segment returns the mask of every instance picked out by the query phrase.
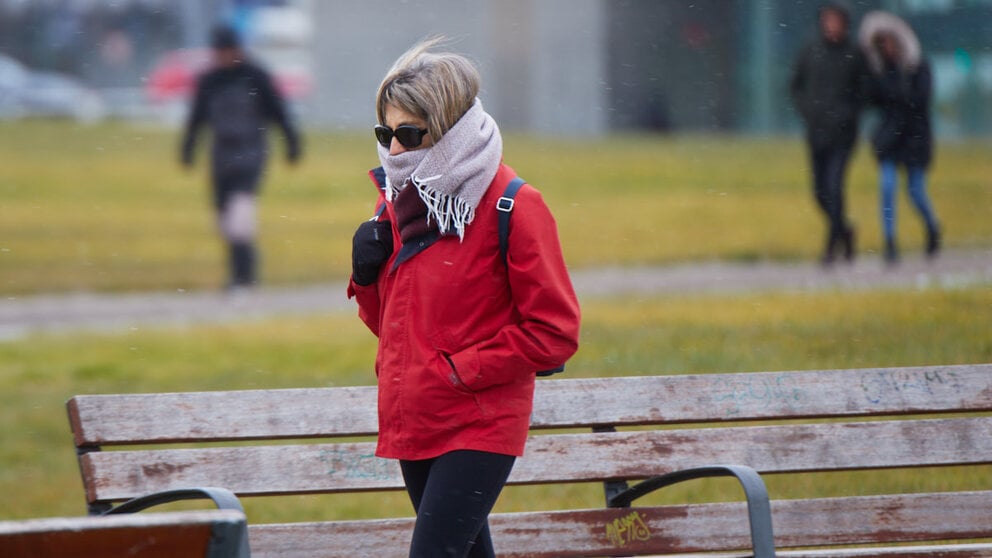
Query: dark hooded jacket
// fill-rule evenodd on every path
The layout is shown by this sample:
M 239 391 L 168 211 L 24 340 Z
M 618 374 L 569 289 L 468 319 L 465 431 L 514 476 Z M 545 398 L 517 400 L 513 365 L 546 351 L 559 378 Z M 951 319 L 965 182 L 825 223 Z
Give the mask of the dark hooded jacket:
M 918 41 L 910 28 L 904 25 L 889 25 L 885 30 L 894 35 L 900 47 L 898 60 L 886 61 L 875 50 L 868 50 L 868 59 L 872 74 L 870 97 L 872 104 L 880 110 L 879 123 L 872 133 L 872 142 L 874 151 L 879 160 L 889 160 L 915 167 L 928 167 L 932 157 L 932 136 L 930 112 L 932 81 L 930 66 L 921 54 Z
M 932 134 L 929 113 L 929 103 L 931 91 L 931 73 L 927 61 L 921 61 L 917 67 L 908 71 L 900 70 L 896 65 L 888 64 L 876 78 L 872 90 L 872 102 L 881 109 L 880 122 L 872 134 L 873 147 L 878 160 L 891 160 L 911 166 L 928 167 L 932 156 Z
M 182 143 L 182 158 L 187 165 L 192 163 L 196 139 L 199 129 L 205 125 L 210 127 L 213 136 L 212 159 L 212 171 L 216 187 L 254 192 L 258 187 L 259 181 L 268 153 L 266 131 L 270 122 L 279 126 L 286 137 L 288 159 L 294 161 L 300 156 L 300 143 L 299 136 L 288 115 L 283 102 L 268 73 L 251 62 L 244 61 L 234 66 L 211 70 L 200 77 Z
M 857 136 L 859 113 L 865 101 L 868 87 L 868 72 L 863 55 L 858 47 L 847 38 L 839 43 L 833 43 L 818 35 L 804 47 L 794 66 L 790 86 L 792 101 L 806 125 L 807 138 L 814 149 L 829 148 L 852 148 Z M 831 9 L 840 9 L 832 4 Z

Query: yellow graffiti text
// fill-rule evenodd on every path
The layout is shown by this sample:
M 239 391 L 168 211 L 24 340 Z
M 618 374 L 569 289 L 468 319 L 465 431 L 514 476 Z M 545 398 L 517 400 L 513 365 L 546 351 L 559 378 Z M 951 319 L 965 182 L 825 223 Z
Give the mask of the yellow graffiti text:
M 609 541 L 614 545 L 618 547 L 623 547 L 628 544 L 638 541 L 645 541 L 649 539 L 651 534 L 646 522 L 639 512 L 635 511 L 626 516 L 616 519 L 606 525 L 606 535 Z

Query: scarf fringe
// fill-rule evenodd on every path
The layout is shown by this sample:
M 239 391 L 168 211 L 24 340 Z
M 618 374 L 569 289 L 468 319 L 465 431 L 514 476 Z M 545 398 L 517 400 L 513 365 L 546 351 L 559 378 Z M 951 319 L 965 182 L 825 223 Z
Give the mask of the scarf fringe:
M 425 184 L 438 176 L 421 180 L 413 177 L 412 182 L 428 209 L 427 220 L 429 224 L 432 217 L 437 222 L 439 230 L 443 233 L 453 230 L 458 234 L 460 241 L 464 241 L 465 227 L 474 220 L 475 208 L 468 202 L 458 197 L 440 192 L 429 187 Z

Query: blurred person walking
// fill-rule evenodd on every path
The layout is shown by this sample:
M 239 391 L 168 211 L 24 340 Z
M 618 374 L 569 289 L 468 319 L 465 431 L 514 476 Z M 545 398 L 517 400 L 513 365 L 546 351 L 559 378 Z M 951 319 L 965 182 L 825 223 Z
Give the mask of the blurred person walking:
M 504 162 L 500 130 L 479 99 L 480 77 L 476 68 L 460 54 L 433 51 L 440 39 L 419 43 L 397 60 L 381 82 L 376 98 L 378 155 L 382 166 L 370 172 L 377 192 L 377 216 L 359 226 L 353 238 L 353 272 L 347 295 L 357 300 L 360 318 L 379 339 L 375 365 L 378 387 L 379 432 L 376 455 L 398 460 L 416 515 L 409 557 L 495 557 L 487 518 L 526 442 L 537 373 L 561 366 L 577 349 L 580 311 L 561 250 L 554 218 L 537 190 L 521 181 Z M 501 254 L 500 217 L 513 211 L 505 253 Z M 519 185 L 515 199 L 507 188 Z
M 885 243 L 884 261 L 892 265 L 899 260 L 899 252 L 896 237 L 896 202 L 897 174 L 899 167 L 905 167 L 908 193 L 926 228 L 926 255 L 935 257 L 940 247 L 940 228 L 927 191 L 927 171 L 932 159 L 933 145 L 930 112 L 932 85 L 930 66 L 922 55 L 919 42 L 911 27 L 899 17 L 888 12 L 876 11 L 865 15 L 859 33 L 859 42 L 864 50 L 872 73 L 871 102 L 880 110 L 880 120 L 871 137 L 873 149 L 878 161 L 880 170 L 880 199 L 881 219 Z
M 845 214 L 845 176 L 848 162 L 857 137 L 859 114 L 865 100 L 867 85 L 867 69 L 861 52 L 849 37 L 850 13 L 846 6 L 839 2 L 829 2 L 821 6 L 818 14 L 819 34 L 803 48 L 795 64 L 790 84 L 791 97 L 805 124 L 812 171 L 814 196 L 828 223 L 828 228 L 824 252 L 821 260 L 824 265 L 832 265 L 839 250 L 847 261 L 852 261 L 855 255 L 854 231 Z
M 276 123 L 282 131 L 286 142 L 286 156 L 290 163 L 296 163 L 301 155 L 300 137 L 269 74 L 247 58 L 236 32 L 228 26 L 218 26 L 212 31 L 211 42 L 215 66 L 199 77 L 181 145 L 181 162 L 188 168 L 193 165 L 196 140 L 201 127 L 209 127 L 213 137 L 211 173 L 213 203 L 216 210 L 220 232 L 227 244 L 229 261 L 228 289 L 252 286 L 258 283 L 256 200 L 268 156 L 267 133 L 269 121 Z

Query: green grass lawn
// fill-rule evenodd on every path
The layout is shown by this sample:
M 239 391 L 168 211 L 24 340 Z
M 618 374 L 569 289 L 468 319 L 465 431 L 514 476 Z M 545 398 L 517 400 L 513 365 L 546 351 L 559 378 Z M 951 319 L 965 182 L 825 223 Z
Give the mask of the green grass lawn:
M 89 127 L 53 122 L 0 123 L 0 292 L 5 296 L 73 290 L 126 291 L 216 288 L 224 281 L 224 259 L 209 209 L 204 165 L 189 174 L 177 168 L 176 132 L 111 124 Z M 626 136 L 583 142 L 513 136 L 506 137 L 506 161 L 543 192 L 556 216 L 568 262 L 575 268 L 611 264 L 656 264 L 717 258 L 737 260 L 811 260 L 820 250 L 824 226 L 811 198 L 805 152 L 798 139 Z M 124 333 L 41 336 L 0 344 L 0 417 L 7 426 L 0 444 L 0 492 L 6 501 L 0 519 L 83 514 L 84 501 L 64 407 L 69 396 L 85 393 L 149 392 L 371 384 L 375 341 L 354 316 L 331 315 L 319 318 L 268 320 L 227 325 L 135 330 Z M 992 293 L 984 286 L 964 289 L 672 297 L 585 301 L 581 349 L 568 367 L 568 377 L 917 365 L 992 362 Z M 351 236 L 356 225 L 373 211 L 374 193 L 364 174 L 377 163 L 371 134 L 309 134 L 304 164 L 292 169 L 277 159 L 270 169 L 261 206 L 264 282 L 285 285 L 345 279 L 349 271 Z M 940 143 L 930 189 L 950 247 L 992 247 L 992 167 L 988 143 Z M 989 488 L 992 466 L 873 473 L 816 475 L 769 479 L 774 497 L 952 489 Z M 405 496 L 398 494 L 259 499 L 247 502 L 253 522 L 408 514 Z M 875 164 L 861 146 L 850 171 L 849 202 L 863 251 L 879 249 Z M 497 506 L 502 510 L 601 505 L 602 495 L 596 486 L 509 488 Z M 665 491 L 662 501 L 700 501 L 734 497 L 738 492 L 719 479 Z M 920 249 L 923 235 L 903 196 L 900 200 L 900 230 L 905 250 Z
M 0 292 L 10 295 L 65 290 L 123 291 L 216 288 L 224 282 L 224 254 L 215 230 L 207 192 L 206 151 L 201 151 L 198 169 L 187 173 L 177 165 L 177 132 L 115 124 L 85 127 L 55 122 L 0 123 Z M 654 264 L 714 258 L 738 260 L 809 260 L 819 255 L 824 225 L 812 199 L 804 147 L 798 138 L 758 139 L 710 136 L 619 136 L 582 142 L 511 135 L 506 137 L 506 162 L 542 191 L 555 214 L 568 261 L 574 268 L 610 264 Z M 357 224 L 371 214 L 375 194 L 365 174 L 377 161 L 371 134 L 311 134 L 307 136 L 305 161 L 293 169 L 276 157 L 270 167 L 260 205 L 263 280 L 270 284 L 299 284 L 344 279 L 349 273 L 351 236 Z M 992 166 L 988 142 L 940 143 L 931 179 L 934 204 L 945 226 L 946 243 L 951 247 L 992 246 Z M 863 252 L 880 247 L 874 162 L 862 143 L 850 170 L 849 203 Z M 904 250 L 921 248 L 924 232 L 901 194 L 899 227 Z
M 7 424 L 0 447 L 0 490 L 6 502 L 0 518 L 84 514 L 84 499 L 63 403 L 74 394 L 268 388 L 371 384 L 375 340 L 353 315 L 332 315 L 321 318 L 268 320 L 219 326 L 152 329 L 102 335 L 39 336 L 15 343 L 0 343 L 0 420 Z M 896 366 L 992 362 L 992 342 L 987 333 L 992 317 L 992 292 L 985 287 L 960 290 L 890 291 L 647 298 L 585 301 L 581 349 L 568 365 L 567 377 Z M 769 478 L 770 490 L 775 497 L 877 493 L 882 492 L 989 488 L 992 466 L 850 474 L 840 473 Z M 255 522 L 406 515 L 409 507 L 403 494 L 248 499 L 249 518 Z M 509 488 L 499 503 L 500 510 L 599 506 L 603 495 L 596 486 Z M 652 498 L 665 502 L 736 499 L 739 491 L 723 480 L 693 482 Z

